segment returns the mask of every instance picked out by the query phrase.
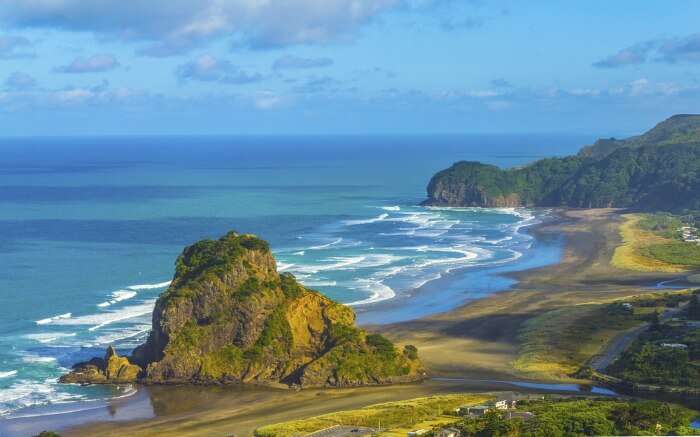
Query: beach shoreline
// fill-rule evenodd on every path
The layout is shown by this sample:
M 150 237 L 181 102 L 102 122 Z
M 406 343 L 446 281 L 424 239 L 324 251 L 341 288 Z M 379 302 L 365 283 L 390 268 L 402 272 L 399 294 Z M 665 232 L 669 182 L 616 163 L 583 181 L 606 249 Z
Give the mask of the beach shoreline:
M 517 282 L 509 288 L 466 303 L 448 311 L 421 318 L 392 324 L 365 326 L 369 330 L 379 332 L 400 343 L 416 345 L 432 377 L 437 379 L 419 384 L 332 390 L 272 391 L 256 388 L 252 391 L 258 404 L 272 406 L 284 402 L 284 412 L 278 412 L 280 420 L 342 409 L 351 405 L 360 405 L 427 395 L 433 390 L 474 390 L 525 389 L 508 383 L 514 381 L 541 383 L 546 381 L 529 378 L 514 371 L 511 364 L 517 354 L 517 332 L 520 325 L 534 314 L 556 306 L 563 298 L 568 302 L 580 301 L 598 296 L 623 296 L 631 294 L 655 281 L 673 279 L 670 275 L 642 274 L 616 271 L 607 261 L 619 241 L 618 228 L 620 217 L 617 210 L 559 210 L 554 218 L 527 229 L 537 240 L 551 238 L 564 238 L 564 248 L 559 262 L 515 272 L 504 273 Z M 151 418 L 134 417 L 118 422 L 116 416 L 107 420 L 74 415 L 75 421 L 59 428 L 66 435 L 106 435 L 123 433 L 126 428 L 133 435 L 155 435 L 156 431 L 187 435 L 180 427 L 185 423 L 196 424 L 193 429 L 201 431 L 208 426 L 226 426 L 249 433 L 256 427 L 273 421 L 265 409 L 256 410 L 237 403 L 240 393 L 232 397 L 219 389 L 171 387 L 142 388 L 139 395 L 123 403 L 134 405 L 147 391 L 154 414 Z M 210 399 L 209 408 L 202 409 L 194 407 L 182 411 L 168 411 L 161 406 L 175 403 L 185 392 L 202 390 L 204 398 Z M 330 396 L 331 402 L 318 402 L 318 396 Z M 238 416 L 236 407 L 245 411 L 245 420 Z M 234 387 L 227 390 L 240 390 Z

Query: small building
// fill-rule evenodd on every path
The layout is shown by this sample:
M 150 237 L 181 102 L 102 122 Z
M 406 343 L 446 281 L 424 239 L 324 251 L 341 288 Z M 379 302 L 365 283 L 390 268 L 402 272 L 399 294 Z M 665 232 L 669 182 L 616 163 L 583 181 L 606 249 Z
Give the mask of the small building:
M 429 432 L 429 430 L 425 429 L 420 429 L 416 430 L 413 430 L 408 432 L 407 435 L 409 437 L 415 437 L 423 435 Z
M 440 430 L 436 433 L 436 437 L 460 437 L 460 432 L 458 429 L 454 428 L 444 428 Z
M 508 405 L 508 401 L 506 400 L 499 400 L 494 403 L 494 407 L 497 409 L 501 410 L 505 410 L 509 408 Z

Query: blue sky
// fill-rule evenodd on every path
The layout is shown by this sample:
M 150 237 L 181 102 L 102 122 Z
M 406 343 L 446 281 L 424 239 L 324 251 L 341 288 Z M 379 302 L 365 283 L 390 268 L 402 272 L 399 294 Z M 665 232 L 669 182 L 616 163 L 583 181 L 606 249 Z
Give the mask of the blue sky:
M 585 2 L 454 0 L 5 0 L 0 8 L 0 132 L 5 135 L 399 133 L 403 134 L 521 132 L 569 132 L 619 135 L 640 132 L 673 113 L 700 112 L 700 2 L 589 1 Z

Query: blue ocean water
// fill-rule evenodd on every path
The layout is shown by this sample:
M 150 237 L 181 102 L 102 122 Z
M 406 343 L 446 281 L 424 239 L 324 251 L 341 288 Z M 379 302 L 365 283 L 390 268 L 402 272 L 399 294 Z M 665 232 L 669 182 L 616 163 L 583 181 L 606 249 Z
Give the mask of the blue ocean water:
M 305 284 L 354 307 L 363 323 L 389 322 L 441 311 L 501 288 L 508 282 L 493 273 L 553 261 L 557 254 L 539 247 L 523 229 L 538 220 L 540 212 L 509 209 L 445 209 L 420 207 L 430 175 L 459 159 L 478 160 L 506 167 L 520 165 L 545 156 L 570 154 L 592 137 L 568 136 L 492 136 L 401 137 L 397 136 L 68 138 L 7 139 L 0 141 L 0 371 L 0 414 L 16 414 L 25 407 L 129 395 L 131 388 L 84 387 L 57 385 L 56 378 L 76 362 L 101 354 L 109 343 L 127 353 L 147 336 L 153 304 L 172 276 L 174 260 L 184 246 L 202 238 L 215 238 L 232 229 L 254 233 L 271 242 L 280 270 L 292 272 Z

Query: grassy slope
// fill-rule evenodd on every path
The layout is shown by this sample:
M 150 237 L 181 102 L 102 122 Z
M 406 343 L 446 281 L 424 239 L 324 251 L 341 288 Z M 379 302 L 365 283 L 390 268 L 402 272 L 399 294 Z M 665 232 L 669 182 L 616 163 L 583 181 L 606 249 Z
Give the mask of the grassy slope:
M 671 263 L 661 258 L 656 258 L 649 249 L 676 243 L 673 239 L 644 228 L 640 226 L 644 217 L 638 214 L 625 215 L 625 223 L 620 226 L 620 233 L 624 243 L 615 250 L 612 260 L 612 265 L 622 269 L 644 272 L 657 272 L 676 273 L 688 271 L 688 266 Z
M 447 418 L 442 414 L 463 405 L 475 405 L 490 400 L 492 396 L 480 394 L 458 394 L 452 395 L 436 396 L 372 405 L 360 409 L 343 411 L 310 418 L 265 426 L 255 431 L 257 436 L 283 437 L 299 435 L 321 430 L 336 425 L 360 426 L 377 428 L 380 422 L 383 429 L 391 430 L 395 433 L 399 433 L 408 427 L 433 425 L 444 422 Z
M 519 356 L 513 363 L 515 369 L 528 377 L 564 381 L 575 379 L 572 375 L 580 369 L 581 365 L 600 352 L 609 341 L 621 332 L 641 323 L 637 318 L 627 317 L 610 317 L 605 310 L 605 304 L 584 304 L 550 311 L 527 321 L 520 335 L 521 344 Z

